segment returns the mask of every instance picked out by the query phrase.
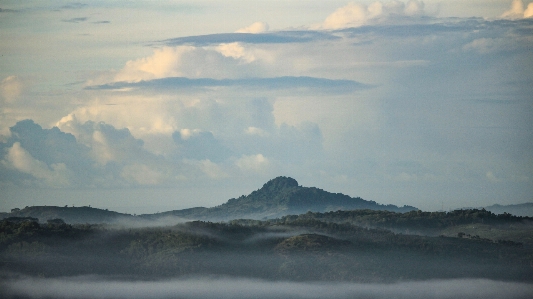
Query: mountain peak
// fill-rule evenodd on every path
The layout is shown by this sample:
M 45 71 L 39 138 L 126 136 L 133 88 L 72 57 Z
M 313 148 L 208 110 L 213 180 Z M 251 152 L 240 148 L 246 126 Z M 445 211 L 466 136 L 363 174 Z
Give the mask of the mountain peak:
M 272 179 L 263 185 L 262 189 L 267 190 L 280 190 L 293 187 L 298 187 L 298 182 L 294 179 L 290 177 L 280 176 L 273 179 Z

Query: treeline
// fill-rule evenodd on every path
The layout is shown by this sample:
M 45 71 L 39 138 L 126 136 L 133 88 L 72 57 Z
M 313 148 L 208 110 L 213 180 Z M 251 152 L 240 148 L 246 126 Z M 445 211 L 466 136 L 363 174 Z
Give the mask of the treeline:
M 497 215 L 484 209 L 474 209 L 456 210 L 448 212 L 424 212 L 419 210 L 401 213 L 387 211 L 369 210 L 365 210 L 335 211 L 323 213 L 310 212 L 299 215 L 290 215 L 282 217 L 276 221 L 281 222 L 292 221 L 300 219 L 315 219 L 326 222 L 347 223 L 367 227 L 377 227 L 389 229 L 408 229 L 424 231 L 426 230 L 441 229 L 451 226 L 470 224 L 481 224 L 504 225 L 523 223 L 533 223 L 533 218 L 529 217 L 516 216 L 506 213 Z
M 71 225 L 57 219 L 42 224 L 31 218 L 7 219 L 0 221 L 0 269 L 4 275 L 20 274 L 46 276 L 62 276 L 95 274 L 143 277 L 149 279 L 154 278 L 199 275 L 240 276 L 279 280 L 391 281 L 420 279 L 473 277 L 525 281 L 533 280 L 533 257 L 528 249 L 510 244 L 490 242 L 486 240 L 442 237 L 427 237 L 394 233 L 386 229 L 364 227 L 345 222 L 326 221 L 315 219 L 309 214 L 290 216 L 270 221 L 237 220 L 226 223 L 195 221 L 167 227 L 111 229 L 108 225 Z

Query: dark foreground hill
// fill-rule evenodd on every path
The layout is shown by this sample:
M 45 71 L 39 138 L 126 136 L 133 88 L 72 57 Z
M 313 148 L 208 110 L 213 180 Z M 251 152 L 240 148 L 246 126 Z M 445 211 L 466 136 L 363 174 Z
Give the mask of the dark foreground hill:
M 140 216 L 150 219 L 172 216 L 190 220 L 199 220 L 222 221 L 245 218 L 250 219 L 269 219 L 276 218 L 291 214 L 299 214 L 307 212 L 324 212 L 342 210 L 368 209 L 373 210 L 385 210 L 393 212 L 407 212 L 418 209 L 411 206 L 398 207 L 394 205 L 383 205 L 372 201 L 368 201 L 358 197 L 354 198 L 340 193 L 331 193 L 318 188 L 299 186 L 295 179 L 288 177 L 277 177 L 267 182 L 259 189 L 246 196 L 231 199 L 219 206 L 211 208 L 194 208 Z
M 530 248 L 517 243 L 459 236 L 451 237 L 433 237 L 399 234 L 383 229 L 370 229 L 348 223 L 337 223 L 310 218 L 304 215 L 268 221 L 244 220 L 219 223 L 195 221 L 172 226 L 152 228 L 131 228 L 115 229 L 111 226 L 101 225 L 70 225 L 60 222 L 43 224 L 30 220 L 20 222 L 0 221 L 0 298 L 27 298 L 14 296 L 2 296 L 2 290 L 10 289 L 10 285 L 1 283 L 11 277 L 29 276 L 34 277 L 93 277 L 97 275 L 127 279 L 152 280 L 182 277 L 241 277 L 279 281 L 393 282 L 419 280 L 473 278 L 524 282 L 533 283 L 533 258 Z M 28 298 L 50 298 L 35 295 Z

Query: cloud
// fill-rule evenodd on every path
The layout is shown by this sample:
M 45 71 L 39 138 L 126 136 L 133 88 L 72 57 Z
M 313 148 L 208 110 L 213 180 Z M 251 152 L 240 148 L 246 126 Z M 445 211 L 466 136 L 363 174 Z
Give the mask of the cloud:
M 19 142 L 15 142 L 11 148 L 8 148 L 7 154 L 1 162 L 5 167 L 12 168 L 32 176 L 38 180 L 43 185 L 57 187 L 65 187 L 70 185 L 69 178 L 71 176 L 64 163 L 55 163 L 50 165 L 50 167 L 45 163 L 34 158 L 29 152 L 22 148 Z
M 6 9 L 0 8 L 0 13 L 11 12 L 18 12 L 18 10 L 8 9 Z
M 462 49 L 467 52 L 470 51 L 474 51 L 480 54 L 497 53 L 495 52 L 510 51 L 515 50 L 519 45 L 516 39 L 508 38 L 480 38 L 476 39 L 465 45 L 464 45 Z
M 269 27 L 267 23 L 263 22 L 255 22 L 249 26 L 242 28 L 236 31 L 236 33 L 260 33 L 268 31 Z
M 393 1 L 384 3 L 379 1 L 367 5 L 355 3 L 350 3 L 345 6 L 338 9 L 327 17 L 320 28 L 329 29 L 338 29 L 352 27 L 358 27 L 372 23 L 380 23 L 388 19 L 396 17 L 422 15 L 424 12 L 424 3 L 421 1 L 416 1 L 412 0 L 405 3 L 398 1 Z
M 281 77 L 265 78 L 252 78 L 220 79 L 202 78 L 194 79 L 183 77 L 170 77 L 159 79 L 136 81 L 138 82 L 120 82 L 98 85 L 92 85 L 85 88 L 89 90 L 123 90 L 127 91 L 136 88 L 158 90 L 187 89 L 196 88 L 229 87 L 240 87 L 269 90 L 290 89 L 296 89 L 300 91 L 303 89 L 336 93 L 348 93 L 372 87 L 352 80 L 318 78 L 301 76 L 302 77 L 286 76 Z
M 16 101 L 16 100 L 20 95 L 22 91 L 23 85 L 21 80 L 16 76 L 9 76 L 5 78 L 4 78 L 0 84 L 0 93 L 2 97 L 6 103 L 12 103 Z
M 183 129 L 178 132 L 175 132 L 172 136 L 173 140 L 178 146 L 179 155 L 187 159 L 202 160 L 208 159 L 209 161 L 220 162 L 226 159 L 232 155 L 232 152 L 218 140 L 214 136 L 211 132 L 209 132 L 198 130 Z
M 143 141 L 133 137 L 127 128 L 117 129 L 110 125 L 100 122 L 88 121 L 84 123 L 79 123 L 76 117 L 72 116 L 57 124 L 66 132 L 60 131 L 58 127 L 50 129 L 44 129 L 30 120 L 19 122 L 11 128 L 11 134 L 6 143 L 0 143 L 0 151 L 5 152 L 0 169 L 0 178 L 12 181 L 16 184 L 25 184 L 25 178 L 17 175 L 13 171 L 31 175 L 39 186 L 51 187 L 76 186 L 101 186 L 112 187 L 155 185 L 167 185 L 177 180 L 181 175 L 181 171 L 193 174 L 194 170 L 180 162 L 166 160 L 147 151 L 143 147 Z M 5 176 L 10 171 L 9 176 Z
M 505 12 L 501 15 L 501 18 L 514 20 L 515 19 L 529 18 L 533 17 L 533 3 L 529 3 L 526 9 L 524 9 L 524 2 L 521 0 L 513 0 L 510 9 Z
M 78 23 L 87 21 L 88 18 L 86 17 L 77 17 L 75 18 L 67 19 L 63 19 L 62 22 L 74 23 Z
M 78 144 L 75 137 L 71 134 L 62 132 L 56 127 L 49 129 L 44 129 L 39 125 L 30 120 L 19 121 L 15 126 L 10 128 L 11 136 L 7 144 L 19 143 L 21 147 L 25 149 L 31 156 L 49 165 L 57 163 L 64 163 L 70 167 L 84 167 L 85 163 L 83 160 L 87 159 L 88 148 Z
M 127 128 L 117 129 L 113 126 L 102 122 L 87 121 L 84 123 L 79 123 L 75 115 L 70 115 L 61 120 L 57 125 L 62 130 L 76 136 L 78 142 L 90 149 L 89 156 L 100 165 L 105 165 L 111 162 L 122 164 L 137 160 L 150 159 L 149 154 L 143 148 L 143 141 L 133 137 Z
M 265 157 L 261 154 L 254 155 L 244 155 L 234 163 L 243 171 L 248 172 L 254 172 L 259 173 L 266 172 L 270 166 L 270 161 Z
M 199 166 L 199 167 L 209 178 L 214 179 L 220 179 L 228 177 L 228 175 L 220 166 L 215 163 L 214 163 L 208 159 L 204 160 L 198 161 L 191 161 L 193 164 Z
M 260 33 L 225 33 L 183 37 L 176 38 L 159 41 L 157 44 L 162 44 L 168 46 L 179 46 L 183 45 L 200 46 L 205 46 L 232 43 L 255 44 L 281 44 L 306 43 L 323 40 L 339 40 L 340 38 L 328 32 L 324 32 L 315 30 L 286 30 L 288 31 L 283 31 Z
M 155 49 L 152 56 L 147 57 L 135 60 L 128 61 L 123 69 L 115 74 L 110 74 L 112 82 L 138 82 L 144 80 L 151 80 L 169 77 L 208 78 L 228 78 L 239 76 L 246 76 L 257 72 L 257 66 L 250 66 L 250 62 L 257 60 L 257 57 L 250 59 L 251 55 L 229 55 L 227 48 L 207 48 L 188 46 L 178 46 L 174 47 L 166 47 L 159 49 Z M 95 85 L 92 81 L 88 85 Z M 109 78 L 103 80 L 109 81 Z
M 94 172 L 92 170 L 92 162 L 89 155 L 89 148 L 82 145 L 78 144 L 74 136 L 60 131 L 57 127 L 50 129 L 44 129 L 39 125 L 30 120 L 19 121 L 15 126 L 10 128 L 11 135 L 4 144 L 0 143 L 0 149 L 4 148 L 6 152 L 4 159 L 4 166 L 31 175 L 36 178 L 38 184 L 44 186 L 57 187 L 83 185 L 87 184 Z M 17 176 L 14 176 L 8 180 L 14 180 L 15 183 L 20 183 Z
M 253 61 L 257 59 L 254 54 L 250 51 L 246 51 L 245 47 L 243 47 L 241 43 L 240 43 L 234 42 L 236 43 L 230 43 L 220 44 L 220 45 L 216 47 L 216 52 L 217 51 L 226 57 L 231 57 L 237 59 L 243 58 L 247 63 L 253 62 Z
M 76 2 L 75 3 L 71 3 L 64 5 L 59 8 L 63 9 L 80 9 L 88 7 L 88 4 Z
M 424 13 L 424 2 L 422 1 L 414 1 L 412 0 L 407 2 L 403 11 L 404 14 L 408 16 L 410 16 L 419 15 Z

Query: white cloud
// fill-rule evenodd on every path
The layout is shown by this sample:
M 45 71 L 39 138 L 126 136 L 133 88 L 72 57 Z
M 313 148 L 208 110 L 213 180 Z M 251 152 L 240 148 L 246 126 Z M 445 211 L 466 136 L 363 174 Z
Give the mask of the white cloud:
M 524 12 L 524 18 L 529 18 L 533 17 L 533 3 L 529 3 L 526 10 Z
M 270 136 L 269 135 L 269 133 L 264 130 L 263 129 L 252 126 L 250 127 L 248 127 L 245 131 L 246 134 L 251 135 L 256 135 L 262 137 Z
M 55 163 L 50 165 L 50 167 L 45 163 L 34 158 L 29 152 L 22 148 L 19 142 L 15 142 L 11 148 L 9 148 L 4 160 L 0 161 L 3 165 L 17 170 L 30 175 L 34 177 L 46 186 L 63 187 L 69 185 L 69 172 L 64 163 Z
M 424 10 L 424 2 L 422 1 L 410 0 L 412 1 L 408 1 L 405 7 L 404 11 L 405 15 L 410 16 L 416 15 L 423 14 Z
M 135 137 L 141 138 L 147 135 L 159 134 L 169 136 L 178 128 L 178 120 L 176 116 L 179 116 L 184 110 L 193 109 L 194 105 L 187 107 L 192 98 L 184 96 L 178 100 L 172 96 L 125 95 L 106 94 L 102 97 L 95 98 L 94 100 L 88 101 L 59 120 L 55 125 L 66 132 L 71 133 L 76 136 L 80 135 L 73 126 L 77 123 L 84 123 L 88 121 L 101 122 L 112 124 L 118 128 L 128 128 Z
M 529 3 L 526 9 L 524 9 L 524 2 L 521 0 L 513 0 L 509 9 L 501 15 L 501 18 L 508 19 L 517 19 L 528 18 L 533 17 L 533 3 Z
M 371 13 L 366 6 L 362 4 L 357 4 L 351 3 L 338 9 L 326 18 L 322 26 L 326 29 L 337 29 L 347 27 L 356 27 L 364 25 L 369 17 Z
M 63 118 L 57 125 L 60 129 L 75 136 L 78 142 L 90 148 L 89 156 L 100 165 L 105 165 L 110 162 L 125 163 L 148 156 L 150 155 L 142 149 L 143 141 L 133 137 L 128 129 L 117 129 L 113 126 L 101 121 L 100 122 L 88 121 L 81 124 L 74 113 Z
M 248 50 L 238 43 L 229 43 L 216 46 L 204 47 L 184 46 L 166 47 L 155 49 L 152 55 L 147 57 L 128 61 L 121 71 L 115 72 L 108 72 L 93 80 L 87 82 L 88 86 L 116 82 L 135 82 L 172 77 L 205 78 L 214 78 L 219 79 L 241 77 L 257 72 L 256 66 L 250 64 L 258 59 L 258 56 L 264 56 L 260 58 L 271 59 L 265 51 L 255 51 Z
M 270 166 L 270 161 L 265 157 L 261 154 L 254 155 L 244 155 L 234 163 L 242 170 L 247 172 L 250 171 L 254 172 L 259 173 L 267 171 Z
M 351 27 L 359 27 L 370 23 L 381 22 L 392 16 L 412 16 L 424 14 L 424 3 L 421 1 L 416 1 L 412 0 L 407 2 L 407 4 L 399 1 L 393 1 L 384 3 L 379 1 L 367 5 L 358 3 L 350 3 L 345 6 L 338 9 L 327 17 L 321 26 L 323 29 L 337 29 Z
M 215 48 L 216 50 L 217 51 L 226 57 L 231 57 L 235 59 L 240 59 L 245 60 L 242 62 L 250 63 L 256 60 L 257 59 L 253 52 L 246 49 L 242 44 L 238 43 L 224 43 L 226 44 L 221 44 Z
M 9 76 L 2 80 L 0 84 L 0 93 L 2 97 L 6 103 L 13 103 L 20 95 L 21 94 L 23 85 L 21 80 L 16 76 Z
M 516 48 L 519 44 L 517 39 L 507 38 L 480 38 L 474 40 L 467 44 L 463 46 L 463 51 L 474 51 L 483 54 L 512 50 Z
M 237 33 L 260 33 L 265 32 L 269 30 L 269 27 L 267 23 L 263 22 L 256 22 L 246 27 L 240 29 L 235 32 Z

